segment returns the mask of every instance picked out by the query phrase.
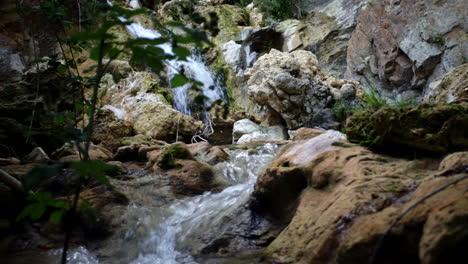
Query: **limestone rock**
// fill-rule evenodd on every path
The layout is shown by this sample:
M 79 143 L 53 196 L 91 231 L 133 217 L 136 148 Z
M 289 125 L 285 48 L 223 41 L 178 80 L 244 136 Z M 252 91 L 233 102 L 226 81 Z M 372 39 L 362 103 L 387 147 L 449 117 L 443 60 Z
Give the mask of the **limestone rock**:
M 294 133 L 293 140 L 294 141 L 296 141 L 310 139 L 318 136 L 326 132 L 322 130 L 310 128 L 300 128 Z
M 437 168 L 438 162 L 434 160 L 414 160 L 410 161 L 372 153 L 368 149 L 347 144 L 336 147 L 303 162 L 294 161 L 294 156 L 288 157 L 283 155 L 290 149 L 295 150 L 301 144 L 294 144 L 284 149 L 257 183 L 256 192 L 266 195 L 270 189 L 270 199 L 275 199 L 276 213 L 275 218 L 280 220 L 287 217 L 287 212 L 294 212 L 292 219 L 280 235 L 269 245 L 264 254 L 265 260 L 280 263 L 364 263 L 368 261 L 379 237 L 396 217 L 406 208 L 425 195 L 455 178 L 431 177 L 438 173 Z M 445 255 L 450 260 L 451 252 L 457 256 L 459 251 L 451 251 L 453 244 L 447 241 L 456 241 L 465 245 L 466 237 L 466 218 L 466 188 L 468 181 L 460 183 L 417 207 L 402 220 L 391 233 L 381 250 L 384 254 L 377 263 L 385 263 L 384 259 L 392 263 L 409 259 L 413 262 L 436 263 Z M 309 140 L 317 140 L 324 135 Z
M 369 145 L 387 151 L 395 151 L 400 152 L 406 150 L 413 150 L 422 152 L 439 153 L 439 154 L 468 149 L 467 131 L 468 125 L 468 107 L 461 105 L 434 105 L 424 104 L 414 108 L 401 108 L 388 106 L 382 107 L 378 110 L 372 109 L 367 109 L 357 112 L 346 121 L 345 128 L 349 139 Z
M 69 143 L 65 143 L 60 149 L 53 153 L 53 156 L 61 162 L 69 162 L 80 161 L 80 155 L 74 144 Z M 89 150 L 89 155 L 91 160 L 99 160 L 108 161 L 112 159 L 112 152 L 101 146 L 97 145 L 91 144 Z
M 428 85 L 427 93 L 424 98 L 424 101 L 428 103 L 437 103 L 441 104 L 448 103 L 459 103 L 468 102 L 468 63 L 465 63 L 446 74 L 438 80 L 435 81 Z
M 355 79 L 375 88 L 387 98 L 394 98 L 403 91 L 412 90 L 412 96 L 419 96 L 431 81 L 454 69 L 458 66 L 467 62 L 463 55 L 467 53 L 468 46 L 466 29 L 468 25 L 464 8 L 466 4 L 463 0 L 436 2 L 427 2 L 423 0 L 412 1 L 408 0 L 397 1 L 389 0 L 384 1 L 376 0 L 370 0 L 359 16 L 357 26 L 349 42 L 347 58 L 348 65 L 345 77 Z M 422 19 L 413 19 L 417 17 Z
M 271 126 L 267 127 L 261 126 L 248 119 L 243 119 L 234 123 L 233 134 L 233 141 L 239 144 L 249 143 L 263 141 L 277 141 L 286 140 L 288 136 L 286 130 L 281 126 Z
M 332 144 L 343 139 L 330 132 L 328 132 L 310 139 L 298 141 L 287 145 L 280 149 L 276 159 L 271 163 L 264 173 L 260 175 L 257 181 L 253 195 L 262 206 L 267 208 L 268 213 L 284 221 L 288 220 L 294 208 L 294 203 L 300 193 L 307 185 L 309 176 L 312 172 L 313 167 L 307 167 L 310 162 L 320 153 L 334 149 Z
M 191 160 L 178 160 L 176 163 L 176 169 L 172 169 L 167 172 L 170 178 L 170 184 L 174 192 L 178 194 L 189 195 L 195 195 L 202 194 L 203 192 L 212 190 L 216 187 L 213 183 L 214 176 L 211 167 L 206 164 L 197 161 Z
M 33 149 L 32 152 L 27 155 L 23 158 L 23 162 L 26 163 L 45 163 L 51 160 L 47 154 L 46 154 L 42 148 L 38 147 L 37 147 Z
M 290 53 L 281 52 L 273 49 L 268 54 L 264 55 L 255 63 L 253 67 L 245 72 L 246 76 L 249 78 L 248 85 L 250 99 L 259 105 L 266 106 L 269 120 L 279 120 L 275 122 L 285 123 L 288 129 L 296 129 L 303 126 L 310 127 L 316 126 L 329 127 L 337 126 L 331 109 L 336 102 L 328 84 L 332 82 L 320 70 L 316 56 L 310 52 L 301 50 Z M 359 89 L 357 84 L 349 81 L 343 81 L 343 84 L 348 84 L 354 86 L 355 90 Z M 353 100 L 352 96 L 349 96 L 345 101 Z
M 111 110 L 107 109 L 100 109 L 96 112 L 94 129 L 93 133 L 92 138 L 95 144 L 100 144 L 112 152 L 118 149 L 117 148 L 121 146 L 121 142 L 123 138 L 128 137 L 133 135 L 133 126 L 129 121 L 118 119 Z

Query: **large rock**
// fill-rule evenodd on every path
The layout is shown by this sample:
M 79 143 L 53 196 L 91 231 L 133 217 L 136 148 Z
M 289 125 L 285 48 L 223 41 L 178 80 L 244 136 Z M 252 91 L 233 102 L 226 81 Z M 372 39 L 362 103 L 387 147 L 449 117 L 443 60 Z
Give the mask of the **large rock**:
M 261 205 L 268 214 L 273 216 L 281 221 L 287 221 L 290 217 L 296 203 L 294 203 L 304 188 L 306 188 L 308 175 L 312 173 L 311 168 L 307 166 L 316 156 L 323 152 L 334 149 L 333 144 L 343 139 L 343 135 L 338 135 L 331 131 L 307 140 L 302 140 L 287 145 L 280 149 L 276 158 L 258 178 L 253 195 L 258 203 Z
M 358 111 L 346 121 L 345 128 L 349 139 L 354 141 L 372 146 L 387 151 L 393 151 L 400 153 L 405 150 L 434 153 L 438 154 L 468 149 L 468 140 L 467 136 L 468 120 L 468 107 L 465 105 L 434 105 L 424 104 L 414 108 L 403 108 L 388 106 L 382 107 L 377 110 L 373 109 L 369 109 Z
M 441 104 L 448 103 L 457 103 L 468 102 L 468 63 L 465 63 L 452 71 L 444 75 L 444 76 L 430 84 L 429 85 L 424 98 L 424 101 L 428 103 L 437 103 Z
M 272 49 L 269 53 L 259 58 L 252 68 L 247 70 L 245 73 L 248 78 L 249 97 L 254 102 L 267 108 L 267 122 L 271 125 L 285 124 L 288 129 L 296 129 L 303 126 L 310 127 L 316 126 L 329 127 L 337 126 L 331 109 L 336 102 L 344 97 L 335 98 L 331 90 L 332 86 L 337 86 L 338 89 L 344 86 L 351 85 L 355 92 L 359 88 L 357 84 L 352 82 L 331 78 L 327 78 L 320 70 L 316 56 L 310 52 L 306 51 L 295 51 L 291 53 L 282 52 Z M 346 98 L 347 101 L 353 100 L 354 96 L 350 98 Z
M 248 119 L 243 119 L 234 123 L 233 131 L 232 136 L 233 143 L 243 144 L 248 143 L 257 142 L 276 141 L 280 141 L 288 139 L 287 133 L 284 127 L 278 125 L 266 127 L 259 125 Z
M 347 145 L 319 154 L 319 155 L 302 163 L 290 163 L 281 167 L 271 167 L 266 172 L 272 180 L 267 186 L 276 186 L 275 195 L 281 194 L 283 198 L 276 198 L 283 207 L 283 213 L 291 203 L 284 203 L 285 194 L 295 190 L 295 197 L 299 197 L 297 208 L 291 221 L 278 237 L 269 245 L 264 254 L 266 260 L 278 263 L 367 263 L 379 237 L 398 215 L 420 198 L 457 177 L 430 177 L 437 174 L 437 160 L 406 160 L 375 154 L 365 148 Z M 406 260 L 410 263 L 439 263 L 443 257 L 449 258 L 463 255 L 456 245 L 466 245 L 467 237 L 467 220 L 466 199 L 468 180 L 437 195 L 410 212 L 392 231 L 381 248 L 384 255 L 376 263 L 394 263 Z M 292 183 L 297 175 L 303 175 L 300 188 L 292 189 L 285 182 Z M 273 176 L 285 175 L 289 172 L 289 178 Z M 280 218 L 286 216 L 281 214 L 276 216 Z M 420 184 L 419 188 L 412 192 Z
M 95 120 L 94 129 L 92 137 L 94 144 L 100 144 L 112 152 L 115 152 L 122 144 L 122 138 L 133 136 L 133 128 L 132 124 L 128 121 L 116 118 L 115 114 L 111 110 L 107 109 L 99 109 L 95 115 Z
M 386 0 L 370 0 L 365 9 L 360 13 L 357 26 L 349 43 L 347 59 L 348 65 L 346 77 L 352 78 L 377 89 L 386 97 L 394 98 L 398 95 L 408 98 L 420 95 L 421 88 L 425 88 L 430 81 L 466 62 L 468 47 L 466 28 L 468 27 L 466 8 L 466 2 L 462 0 L 429 2 L 422 0 L 404 0 L 400 1 Z M 401 95 L 404 90 L 405 94 Z

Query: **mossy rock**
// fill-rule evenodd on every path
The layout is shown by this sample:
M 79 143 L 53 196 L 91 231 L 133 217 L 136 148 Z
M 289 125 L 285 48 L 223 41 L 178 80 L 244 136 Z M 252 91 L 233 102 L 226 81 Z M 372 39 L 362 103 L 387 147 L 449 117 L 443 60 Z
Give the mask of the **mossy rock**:
M 175 168 L 177 164 L 176 161 L 179 160 L 194 160 L 194 158 L 192 154 L 185 144 L 180 143 L 176 143 L 170 145 L 166 147 L 163 153 L 159 156 L 157 161 L 156 164 L 158 166 L 162 169 L 166 170 Z
M 393 106 L 383 106 L 377 110 L 373 109 L 367 109 L 356 112 L 346 121 L 345 128 L 346 133 L 350 141 L 370 146 L 386 151 L 411 151 L 440 154 L 468 149 L 468 105 L 448 105 L 444 104 L 436 105 L 424 104 L 414 108 L 401 108 Z
M 126 137 L 122 138 L 121 143 L 122 146 L 143 145 L 150 146 L 160 145 L 164 145 L 164 142 L 162 141 L 157 140 L 145 135 L 141 134 L 137 134 L 137 135 L 130 137 Z

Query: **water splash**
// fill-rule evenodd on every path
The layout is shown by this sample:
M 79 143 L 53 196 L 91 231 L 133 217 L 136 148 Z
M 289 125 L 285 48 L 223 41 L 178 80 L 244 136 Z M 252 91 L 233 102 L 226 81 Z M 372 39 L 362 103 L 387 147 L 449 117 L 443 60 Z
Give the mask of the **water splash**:
M 182 72 L 189 78 L 202 83 L 201 92 L 206 99 L 203 106 L 206 108 L 210 106 L 214 102 L 220 100 L 226 103 L 226 96 L 224 88 L 203 60 L 202 55 L 198 52 L 193 51 L 191 56 L 190 56 L 185 60 L 179 60 L 175 59 L 165 61 L 168 80 L 170 80 L 176 75 Z M 174 99 L 174 108 L 185 114 L 191 115 L 191 100 L 190 95 L 191 83 L 173 89 Z M 160 38 L 161 34 L 155 30 L 146 28 L 138 22 L 135 22 L 126 26 L 127 31 L 134 37 L 152 39 Z M 174 55 L 172 47 L 168 42 L 157 46 L 163 49 L 166 54 Z

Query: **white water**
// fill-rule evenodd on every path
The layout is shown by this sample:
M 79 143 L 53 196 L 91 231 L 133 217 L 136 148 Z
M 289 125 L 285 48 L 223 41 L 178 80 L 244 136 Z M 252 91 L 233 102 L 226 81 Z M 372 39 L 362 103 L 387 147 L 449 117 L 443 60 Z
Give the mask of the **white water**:
M 202 56 L 196 53 L 194 53 L 184 61 L 180 60 L 169 60 L 165 62 L 168 79 L 171 80 L 176 75 L 182 72 L 189 78 L 197 81 L 203 84 L 201 91 L 205 98 L 204 107 L 208 107 L 215 101 L 220 100 L 225 101 L 224 89 L 204 62 Z M 174 108 L 185 114 L 191 114 L 191 100 L 189 95 L 191 84 L 187 84 L 173 89 L 174 99 Z M 139 38 L 156 39 L 161 37 L 160 33 L 152 29 L 145 28 L 139 22 L 135 22 L 126 26 L 128 32 L 134 37 Z M 174 55 L 172 47 L 168 42 L 157 46 L 163 49 L 166 54 Z M 132 7 L 138 7 L 139 5 L 138 1 L 132 0 Z
M 273 144 L 266 144 L 246 150 L 242 149 L 226 150 L 230 156 L 231 160 L 217 164 L 213 168 L 215 175 L 222 178 L 232 185 L 217 193 L 208 192 L 197 196 L 175 201 L 163 207 L 128 206 L 128 220 L 133 222 L 120 242 L 114 244 L 108 258 L 98 261 L 96 257 L 83 247 L 80 247 L 70 251 L 69 264 L 129 263 L 134 264 L 197 264 L 196 260 L 191 256 L 186 247 L 192 244 L 206 233 L 215 234 L 220 231 L 213 227 L 218 226 L 234 215 L 241 208 L 247 204 L 253 191 L 257 177 L 274 158 L 278 146 Z M 60 250 L 54 250 L 53 255 L 60 257 Z M 143 230 L 143 234 L 138 234 Z
M 204 234 L 206 232 L 217 232 L 209 228 L 221 223 L 221 221 L 247 203 L 253 190 L 257 176 L 268 164 L 274 157 L 277 146 L 271 144 L 267 144 L 256 148 L 257 154 L 249 154 L 249 151 L 243 150 L 230 151 L 231 161 L 221 163 L 215 166 L 214 171 L 233 184 L 219 193 L 206 192 L 205 194 L 177 201 L 165 210 L 163 219 L 152 220 L 155 224 L 148 236 L 141 244 L 142 252 L 137 259 L 131 262 L 133 264 L 189 264 L 198 263 L 188 254 L 178 250 L 178 245 L 191 240 L 190 237 Z

